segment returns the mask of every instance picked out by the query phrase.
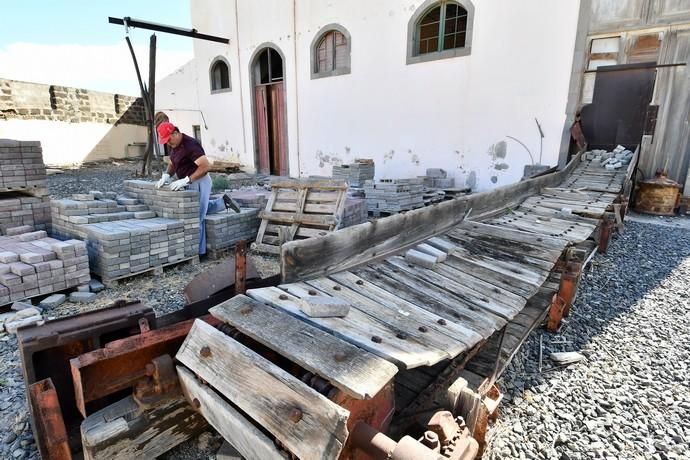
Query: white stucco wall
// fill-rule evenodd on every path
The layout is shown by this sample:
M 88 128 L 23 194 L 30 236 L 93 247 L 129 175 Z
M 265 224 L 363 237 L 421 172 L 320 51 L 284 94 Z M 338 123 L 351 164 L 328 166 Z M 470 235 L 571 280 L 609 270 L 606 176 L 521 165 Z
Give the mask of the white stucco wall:
M 134 158 L 139 158 L 143 152 L 143 147 L 130 144 L 137 143 L 146 143 L 147 133 L 145 127 L 127 124 L 113 125 L 93 122 L 71 123 L 58 121 L 38 120 L 23 120 L 11 119 L 0 122 L 0 138 L 28 141 L 40 141 L 43 152 L 43 160 L 46 165 L 66 166 L 80 164 L 85 162 L 111 159 Z
M 424 1 L 368 0 L 297 0 L 293 2 L 282 0 L 192 0 L 192 23 L 200 32 L 229 37 L 230 46 L 195 40 L 196 85 L 187 79 L 185 92 L 197 91 L 198 106 L 204 113 L 209 128 L 204 145 L 210 155 L 238 155 L 240 162 L 251 168 L 255 163 L 250 62 L 258 47 L 270 41 L 284 55 L 290 175 L 329 175 L 333 164 L 348 163 L 359 157 L 375 159 L 378 179 L 424 175 L 426 168 L 440 167 L 449 171 L 459 185 L 472 185 L 477 191 L 519 180 L 530 159 L 524 148 L 506 136 L 514 136 L 527 146 L 538 161 L 540 140 L 535 118 L 539 120 L 545 133 L 542 164 L 556 165 L 564 122 L 580 1 L 524 0 L 474 0 L 472 51 L 470 56 L 406 65 L 408 20 Z M 330 22 L 346 27 L 351 36 L 351 74 L 312 80 L 310 70 L 310 47 L 316 33 Z M 214 56 L 223 55 L 231 65 L 232 92 L 210 94 L 208 70 Z M 159 90 L 157 97 L 159 107 L 176 103 Z

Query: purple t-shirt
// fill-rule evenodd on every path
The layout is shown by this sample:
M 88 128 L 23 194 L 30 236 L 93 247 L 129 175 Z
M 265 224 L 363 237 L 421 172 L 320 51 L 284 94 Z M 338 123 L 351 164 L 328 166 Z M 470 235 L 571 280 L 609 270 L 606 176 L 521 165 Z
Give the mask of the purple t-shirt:
M 195 172 L 198 166 L 193 162 L 205 154 L 204 150 L 197 140 L 187 135 L 183 134 L 183 139 L 178 147 L 170 149 L 170 160 L 173 166 L 175 173 L 179 179 L 190 176 Z

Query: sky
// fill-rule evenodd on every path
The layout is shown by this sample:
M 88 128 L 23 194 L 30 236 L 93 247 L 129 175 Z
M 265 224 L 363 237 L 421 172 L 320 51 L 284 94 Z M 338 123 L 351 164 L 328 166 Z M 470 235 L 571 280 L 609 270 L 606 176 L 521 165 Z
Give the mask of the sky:
M 66 86 L 138 96 L 140 92 L 132 59 L 125 41 L 125 30 L 123 26 L 108 23 L 108 16 L 120 18 L 127 17 L 179 27 L 191 28 L 189 0 L 3 0 L 0 18 L 0 78 Z M 192 38 L 156 32 L 157 40 L 156 80 L 160 80 L 193 58 Z M 154 31 L 129 28 L 129 35 L 135 50 L 144 82 L 148 81 L 148 53 L 149 38 Z

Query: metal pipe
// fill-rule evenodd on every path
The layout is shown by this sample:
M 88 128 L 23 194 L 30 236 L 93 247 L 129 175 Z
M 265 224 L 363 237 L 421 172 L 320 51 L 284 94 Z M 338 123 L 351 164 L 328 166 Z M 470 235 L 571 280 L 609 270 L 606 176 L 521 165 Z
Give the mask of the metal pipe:
M 444 457 L 425 446 L 419 442 L 408 436 L 403 437 L 400 442 L 396 442 L 384 434 L 373 428 L 365 422 L 359 421 L 354 427 L 350 435 L 354 446 L 366 453 L 376 460 L 443 460 Z

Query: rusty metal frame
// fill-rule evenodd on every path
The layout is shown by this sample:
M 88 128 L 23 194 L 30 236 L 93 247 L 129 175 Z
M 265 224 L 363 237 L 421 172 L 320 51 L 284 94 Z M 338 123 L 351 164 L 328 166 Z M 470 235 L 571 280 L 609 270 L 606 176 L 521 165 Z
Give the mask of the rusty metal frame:
M 28 397 L 29 405 L 34 416 L 33 428 L 38 449 L 43 460 L 72 460 L 67 433 L 57 393 L 51 379 L 48 378 L 34 383 L 28 386 Z

